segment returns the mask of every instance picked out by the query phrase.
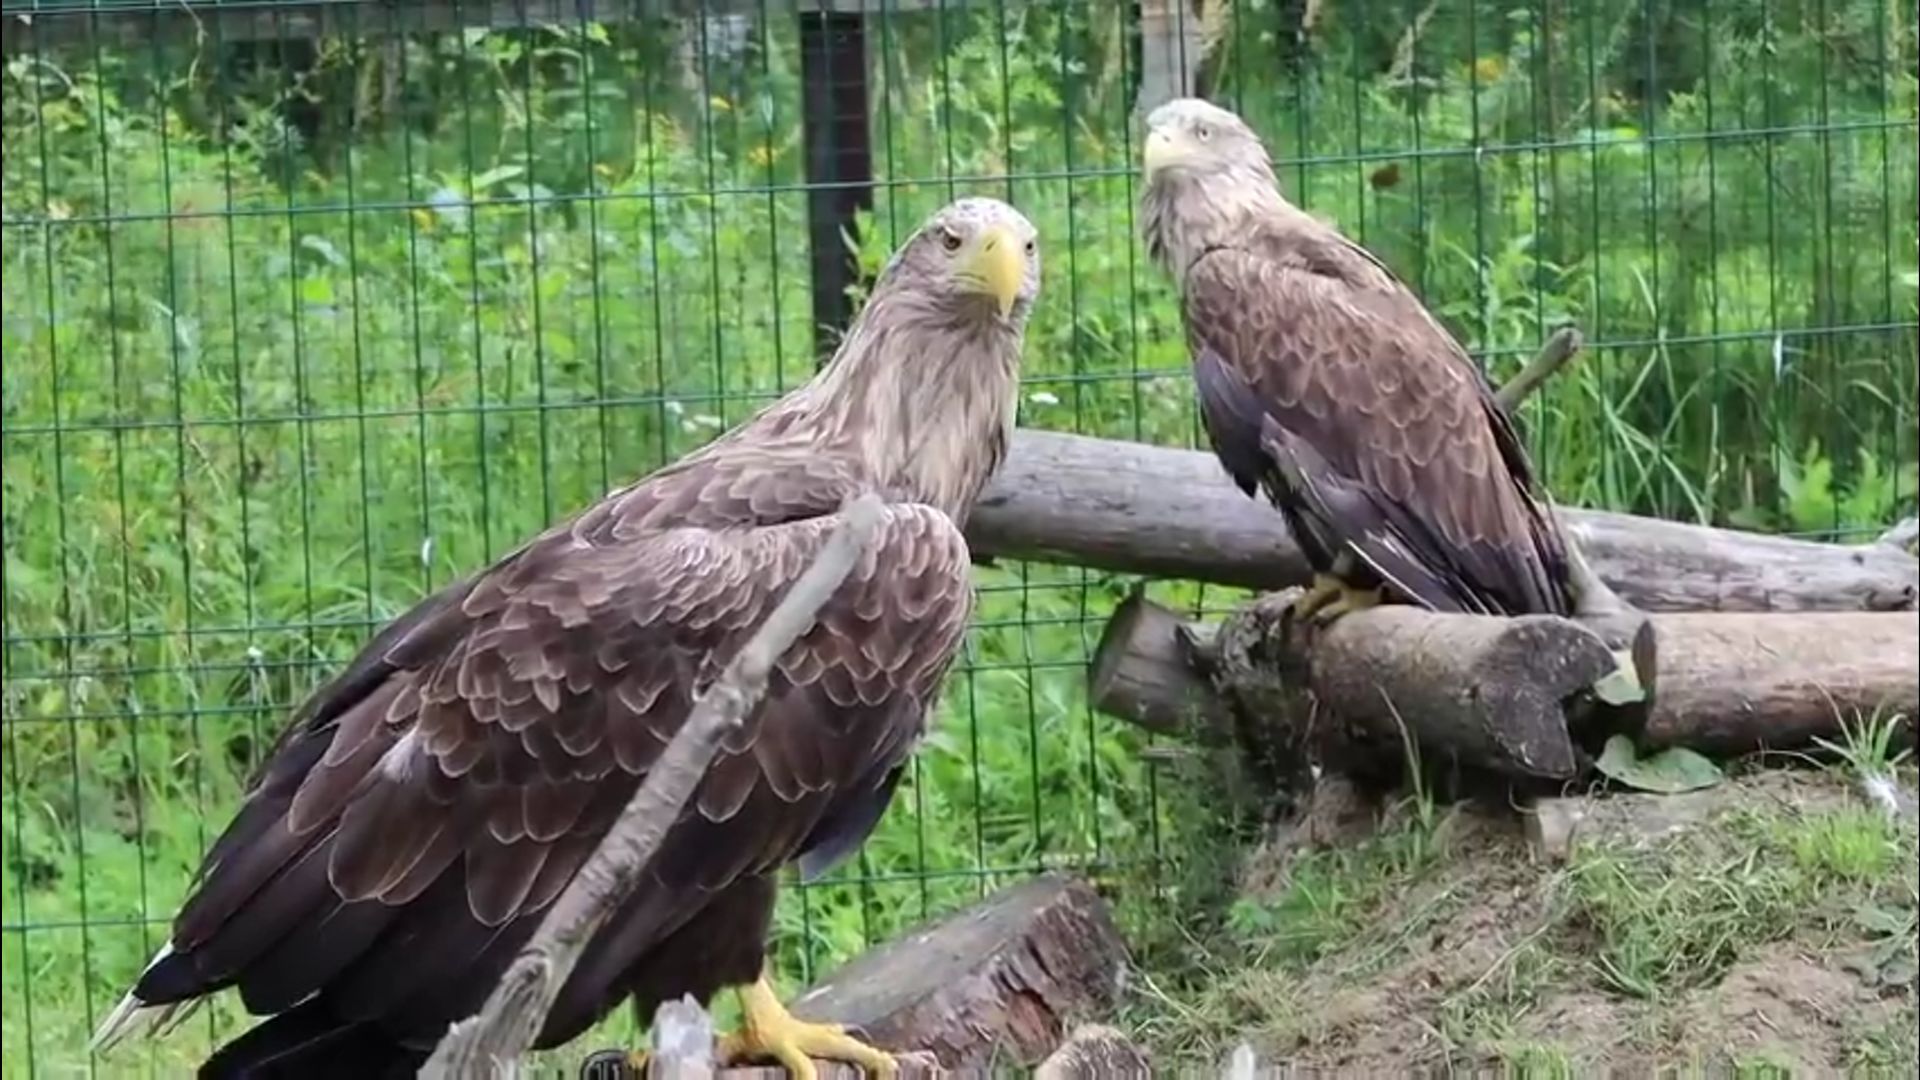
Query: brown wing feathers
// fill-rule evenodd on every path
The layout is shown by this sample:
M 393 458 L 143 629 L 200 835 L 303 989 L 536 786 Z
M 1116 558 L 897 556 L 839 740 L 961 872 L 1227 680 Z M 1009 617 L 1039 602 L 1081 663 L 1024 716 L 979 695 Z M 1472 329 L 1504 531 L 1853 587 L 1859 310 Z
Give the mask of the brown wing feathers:
M 208 858 L 203 879 L 177 921 L 173 952 L 143 975 L 134 994 L 152 1005 L 237 984 L 252 1010 L 283 1010 L 318 992 L 345 1018 L 374 1020 L 401 1036 L 476 1008 L 487 984 L 605 831 L 688 712 L 693 697 L 766 615 L 831 530 L 841 494 L 833 468 L 816 455 L 780 469 L 778 461 L 720 462 L 661 474 L 528 545 L 473 582 L 438 595 L 397 623 L 315 701 L 268 761 L 248 802 Z M 543 1041 L 570 1036 L 618 991 L 626 963 L 733 881 L 774 870 L 801 853 L 812 872 L 853 849 L 877 820 L 971 610 L 967 550 L 951 522 L 933 510 L 893 506 L 879 537 L 811 631 L 780 662 L 765 702 L 724 748 L 659 857 L 656 889 L 641 891 L 620 919 L 618 948 L 595 947 L 568 987 Z M 785 523 L 751 525 L 779 513 Z
M 1243 489 L 1259 481 L 1283 511 L 1316 565 L 1327 567 L 1338 550 L 1350 550 L 1404 599 L 1440 610 L 1496 613 L 1565 612 L 1564 553 L 1557 533 L 1534 500 L 1525 455 L 1483 379 L 1451 337 L 1374 258 L 1325 227 L 1302 219 L 1254 230 L 1243 242 L 1204 253 L 1187 271 L 1186 314 L 1201 406 L 1217 455 Z

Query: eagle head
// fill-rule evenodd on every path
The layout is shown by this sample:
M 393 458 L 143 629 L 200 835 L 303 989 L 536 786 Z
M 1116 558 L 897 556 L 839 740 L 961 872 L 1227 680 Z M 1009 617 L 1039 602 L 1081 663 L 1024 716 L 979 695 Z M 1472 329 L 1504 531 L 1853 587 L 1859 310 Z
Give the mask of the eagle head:
M 874 301 L 910 292 L 960 317 L 983 316 L 1022 325 L 1039 292 L 1040 268 L 1037 230 L 1027 217 L 1007 203 L 983 196 L 958 199 L 933 214 L 902 244 L 875 284 Z

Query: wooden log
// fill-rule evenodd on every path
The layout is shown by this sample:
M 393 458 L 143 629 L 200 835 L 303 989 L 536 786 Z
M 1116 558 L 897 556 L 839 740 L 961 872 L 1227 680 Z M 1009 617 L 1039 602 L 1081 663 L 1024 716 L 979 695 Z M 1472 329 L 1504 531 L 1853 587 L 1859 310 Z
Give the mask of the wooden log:
M 1848 613 L 1827 612 L 1781 619 L 1714 613 L 1671 614 L 1654 617 L 1661 653 L 1660 682 L 1642 738 L 1650 747 L 1680 745 L 1721 755 L 1805 747 L 1816 737 L 1837 739 L 1842 719 L 1897 714 L 1904 717 L 1902 739 L 1911 745 L 1920 704 L 1920 628 L 1913 617 L 1897 613 Z
M 1155 731 L 1210 745 L 1235 742 L 1258 787 L 1306 792 L 1312 787 L 1305 762 L 1332 768 L 1352 766 L 1349 744 L 1362 743 L 1361 758 L 1374 757 L 1413 738 L 1420 748 L 1469 766 L 1560 778 L 1574 773 L 1577 756 L 1563 711 L 1565 702 L 1613 666 L 1605 641 L 1576 623 L 1549 617 L 1518 619 L 1436 614 L 1401 605 L 1344 616 L 1323 631 L 1291 626 L 1286 609 L 1297 589 L 1259 597 L 1213 629 L 1184 622 L 1179 614 L 1140 596 L 1130 597 L 1109 621 L 1091 664 L 1090 701 L 1097 710 Z
M 1292 594 L 1279 592 L 1243 608 L 1214 631 L 1180 625 L 1180 615 L 1143 599 L 1102 637 L 1100 651 L 1160 653 L 1171 636 L 1207 643 L 1196 665 L 1211 676 L 1174 671 L 1164 687 L 1137 677 L 1119 694 L 1094 693 L 1090 701 L 1102 712 L 1158 730 L 1204 739 L 1213 728 L 1172 729 L 1164 720 L 1177 704 L 1190 715 L 1225 716 L 1224 727 L 1237 733 L 1243 752 L 1276 754 L 1289 762 L 1317 749 L 1302 740 L 1358 734 L 1368 744 L 1393 733 L 1396 714 L 1422 743 L 1507 773 L 1522 772 L 1493 752 L 1516 739 L 1536 740 L 1529 756 L 1552 769 L 1570 752 L 1553 731 L 1558 706 L 1600 661 L 1586 626 L 1547 617 L 1508 620 L 1477 616 L 1437 615 L 1406 607 L 1380 608 L 1343 616 L 1318 639 L 1288 638 L 1282 608 Z M 1904 613 L 1824 612 L 1785 618 L 1757 614 L 1663 613 L 1647 619 L 1661 656 L 1656 687 L 1637 737 L 1648 749 L 1679 745 L 1721 755 L 1806 748 L 1814 738 L 1839 739 L 1842 722 L 1873 715 L 1905 717 L 1897 737 L 1911 746 L 1920 709 L 1920 639 L 1913 617 Z M 1590 730 L 1576 711 L 1570 736 L 1589 752 L 1614 729 Z M 1303 695 L 1359 731 L 1350 733 L 1305 713 Z M 1219 699 L 1215 704 L 1192 704 L 1210 683 Z M 1095 670 L 1121 663 L 1096 653 Z
M 1210 453 L 1027 429 L 1016 431 L 1009 455 L 966 525 L 975 557 L 1064 563 L 1117 572 L 1269 590 L 1308 583 L 1312 572 L 1276 510 L 1239 492 Z M 1628 603 L 1644 611 L 1730 611 L 1913 610 L 1920 587 L 1920 561 L 1892 544 L 1841 545 L 1817 543 L 1591 510 L 1560 508 L 1559 514 L 1595 572 Z
M 1298 593 L 1291 590 L 1263 596 L 1228 618 L 1215 636 L 1215 668 L 1252 725 L 1256 716 L 1281 725 L 1277 741 L 1291 754 L 1308 751 L 1324 765 L 1343 756 L 1341 748 L 1355 745 L 1399 754 L 1410 739 L 1425 761 L 1519 776 L 1560 779 L 1574 776 L 1581 766 L 1566 722 L 1565 703 L 1615 667 L 1612 654 L 1599 636 L 1569 620 L 1548 616 L 1511 618 L 1435 613 L 1407 605 L 1389 605 L 1346 615 L 1321 628 L 1293 623 L 1287 608 Z
M 1144 1051 L 1120 1031 L 1103 1025 L 1089 1024 L 1076 1029 L 1062 1046 L 1042 1062 L 1034 1072 L 1034 1080 L 1106 1080 L 1110 1078 L 1143 1078 L 1151 1075 L 1150 1059 Z
M 894 1052 L 919 1051 L 931 1054 L 941 1068 L 961 1072 L 983 1070 L 991 1063 L 1031 1069 L 1057 1048 L 1075 1023 L 1103 1018 L 1116 1004 L 1127 953 L 1106 903 L 1083 880 L 1050 873 L 1009 887 L 962 911 L 909 932 L 850 961 L 791 1004 L 792 1013 L 806 1019 L 846 1024 L 873 1044 Z
M 1150 730 L 1204 742 L 1221 742 L 1231 727 L 1232 715 L 1200 666 L 1202 644 L 1195 635 L 1210 635 L 1210 631 L 1188 622 L 1173 611 L 1147 600 L 1137 589 L 1116 608 L 1105 627 L 1088 672 L 1089 700 L 1102 712 L 1123 717 Z
M 967 908 L 914 929 L 851 960 L 788 1005 L 800 1019 L 846 1024 L 856 1035 L 898 1056 L 901 1080 L 983 1071 L 990 1064 L 1032 1068 L 1059 1048 L 1075 1024 L 1104 1017 L 1116 1005 L 1127 953 L 1106 903 L 1084 881 L 1052 873 L 1006 888 Z M 609 1049 L 588 1059 L 595 1080 L 630 1080 L 636 1075 L 626 1052 Z M 716 1080 L 782 1080 L 783 1068 L 755 1065 L 713 1069 Z M 841 1062 L 819 1061 L 820 1080 L 854 1080 L 861 1071 Z M 698 1055 L 684 1052 L 688 1037 L 665 1034 L 679 1050 L 674 1068 L 700 1068 Z M 675 1014 L 677 1027 L 697 1029 L 698 1023 Z M 654 1026 L 658 1038 L 669 1006 L 663 1005 Z
M 937 1080 L 951 1075 L 931 1055 L 920 1053 L 895 1054 L 898 1069 L 895 1080 Z M 714 1080 L 788 1080 L 791 1075 L 784 1067 L 773 1065 L 723 1067 L 710 1073 Z M 861 1068 L 838 1061 L 815 1060 L 818 1080 L 870 1080 L 869 1075 Z

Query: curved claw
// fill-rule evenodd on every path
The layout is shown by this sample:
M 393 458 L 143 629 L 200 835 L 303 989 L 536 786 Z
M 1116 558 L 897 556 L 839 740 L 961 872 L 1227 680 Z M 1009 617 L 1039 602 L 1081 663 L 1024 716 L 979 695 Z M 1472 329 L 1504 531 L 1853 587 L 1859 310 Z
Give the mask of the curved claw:
M 818 1080 L 813 1058 L 843 1061 L 860 1067 L 879 1080 L 893 1080 L 899 1070 L 893 1056 L 847 1035 L 844 1025 L 804 1021 L 792 1016 L 778 1000 L 764 974 L 755 983 L 739 990 L 743 1019 L 741 1030 L 721 1038 L 716 1057 L 724 1063 L 737 1064 L 770 1058 L 784 1066 L 794 1080 Z
M 1324 627 L 1342 615 L 1376 606 L 1382 601 L 1379 589 L 1355 589 L 1331 575 L 1317 574 L 1312 587 L 1293 602 L 1289 609 L 1293 621 L 1310 620 L 1317 625 Z
M 1380 592 L 1376 590 L 1358 590 L 1342 585 L 1337 596 L 1310 616 L 1321 626 L 1327 625 L 1342 615 L 1375 607 L 1381 602 Z
M 1325 574 L 1316 574 L 1312 586 L 1294 600 L 1287 608 L 1293 622 L 1309 619 L 1340 595 L 1341 585 L 1337 579 Z
M 602 1050 L 591 1055 L 582 1063 L 579 1075 L 580 1080 L 634 1080 L 647 1076 L 651 1058 L 650 1051 L 638 1051 Z

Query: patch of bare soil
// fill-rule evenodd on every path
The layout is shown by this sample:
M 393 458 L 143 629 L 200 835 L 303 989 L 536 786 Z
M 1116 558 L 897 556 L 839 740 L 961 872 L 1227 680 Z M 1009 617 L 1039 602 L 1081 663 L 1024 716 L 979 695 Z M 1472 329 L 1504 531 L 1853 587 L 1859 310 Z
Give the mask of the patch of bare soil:
M 1302 1007 L 1260 1056 L 1264 1065 L 1362 1072 L 1444 1063 L 1456 1057 L 1459 1049 L 1444 1029 L 1446 1002 L 1472 993 L 1497 974 L 1504 956 L 1535 937 L 1545 925 L 1548 899 L 1541 877 L 1512 855 L 1519 850 L 1520 836 L 1508 823 L 1477 815 L 1463 815 L 1446 824 L 1450 866 L 1439 878 L 1402 898 L 1380 922 L 1382 937 L 1360 955 L 1329 958 L 1316 966 L 1294 996 Z
M 1757 1058 L 1775 1062 L 1798 1073 L 1818 1073 L 1845 1066 L 1862 1030 L 1892 1025 L 1900 1015 L 1900 1002 L 1863 985 L 1858 976 L 1833 964 L 1833 957 L 1788 946 L 1765 949 L 1759 956 L 1734 966 L 1717 987 L 1691 995 L 1679 1014 L 1686 1032 L 1696 1033 L 1730 1059 Z
M 1379 1074 L 1531 1063 L 1580 1071 L 1596 1066 L 1638 1074 L 1673 1065 L 1715 1067 L 1758 1059 L 1816 1076 L 1843 1070 L 1856 1061 L 1864 1033 L 1912 1022 L 1915 988 L 1876 989 L 1850 967 L 1839 944 L 1803 935 L 1745 949 L 1715 985 L 1650 1000 L 1615 992 L 1582 951 L 1581 930 L 1556 917 L 1558 869 L 1536 864 L 1512 815 L 1463 813 L 1448 823 L 1446 865 L 1392 903 L 1361 942 L 1315 963 L 1302 980 L 1253 982 L 1272 988 L 1275 999 L 1267 1023 L 1250 1035 L 1262 1068 Z M 1845 804 L 1849 794 L 1836 780 L 1774 770 L 1748 775 L 1703 794 L 1715 804 L 1666 829 L 1709 828 L 1724 812 L 1738 809 L 1820 813 Z

